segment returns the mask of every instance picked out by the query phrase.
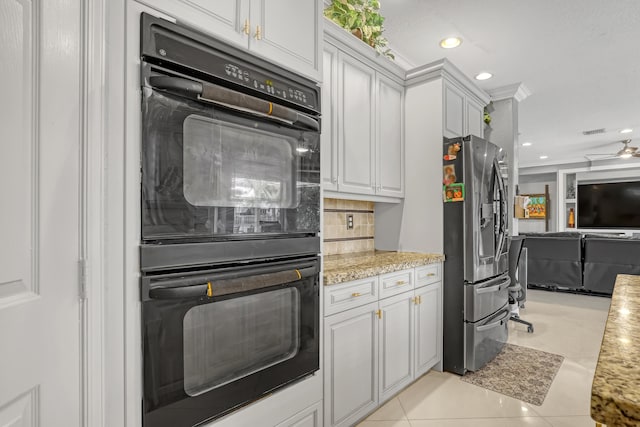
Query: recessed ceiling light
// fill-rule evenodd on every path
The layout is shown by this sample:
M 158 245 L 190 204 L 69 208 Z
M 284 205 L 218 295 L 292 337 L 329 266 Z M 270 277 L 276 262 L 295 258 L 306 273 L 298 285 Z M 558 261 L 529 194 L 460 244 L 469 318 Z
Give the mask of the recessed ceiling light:
M 541 155 L 543 156 L 538 157 L 543 160 L 548 158 L 548 156 L 546 155 Z
M 623 129 L 619 132 L 622 134 L 630 133 L 634 130 L 633 129 L 627 128 L 625 129 Z
M 521 146 L 526 147 L 530 146 L 533 144 L 530 142 L 525 142 L 521 144 L 523 145 Z
M 490 79 L 493 75 L 490 73 L 486 72 L 482 72 L 478 74 L 475 77 L 476 80 L 485 80 Z
M 442 48 L 449 49 L 458 47 L 462 42 L 462 40 L 458 37 L 450 37 L 444 39 L 440 41 L 440 45 Z

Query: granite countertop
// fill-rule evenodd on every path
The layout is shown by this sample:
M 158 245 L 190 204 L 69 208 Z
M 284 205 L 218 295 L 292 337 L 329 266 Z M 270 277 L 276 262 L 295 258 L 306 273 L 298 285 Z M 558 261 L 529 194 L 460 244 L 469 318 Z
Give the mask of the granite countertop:
M 332 255 L 324 257 L 324 273 L 323 275 L 324 285 L 332 285 L 364 278 L 438 262 L 444 261 L 444 255 L 435 253 L 398 252 L 392 251 L 374 251 L 337 255 Z
M 640 276 L 626 275 L 618 275 L 616 280 L 591 392 L 591 416 L 595 421 L 611 426 L 640 426 Z

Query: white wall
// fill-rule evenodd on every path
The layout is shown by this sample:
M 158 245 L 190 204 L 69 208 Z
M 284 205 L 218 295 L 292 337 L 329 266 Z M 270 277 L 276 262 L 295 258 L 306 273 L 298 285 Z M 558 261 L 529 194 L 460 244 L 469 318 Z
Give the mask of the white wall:
M 377 203 L 375 209 L 375 243 L 377 249 L 443 253 L 442 161 L 442 125 L 443 121 L 442 110 L 442 80 L 438 79 L 406 88 L 405 100 L 405 147 L 406 153 L 405 176 L 405 197 L 403 203 L 397 204 Z

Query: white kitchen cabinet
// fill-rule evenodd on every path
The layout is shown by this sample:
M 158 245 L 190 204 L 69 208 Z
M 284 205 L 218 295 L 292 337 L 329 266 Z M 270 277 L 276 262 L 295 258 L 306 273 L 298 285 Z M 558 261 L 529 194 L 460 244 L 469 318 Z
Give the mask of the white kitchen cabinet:
M 323 427 L 323 421 L 322 400 L 312 405 L 279 424 L 275 427 Z
M 320 64 L 323 11 L 323 0 L 250 0 L 251 37 L 249 39 L 249 48 L 264 57 L 284 65 L 291 69 L 308 75 L 318 80 L 320 76 Z
M 404 141 L 403 128 L 404 106 L 404 88 L 392 80 L 381 74 L 377 74 L 376 81 L 377 94 L 376 107 L 376 194 L 381 196 L 404 197 Z
M 473 135 L 483 137 L 484 133 L 484 106 L 468 98 L 466 99 L 467 123 L 467 131 L 464 133 L 467 135 Z
M 338 139 L 337 116 L 338 89 L 337 85 L 338 63 L 338 50 L 330 44 L 325 44 L 323 52 L 323 78 L 321 98 L 322 107 L 321 136 L 321 158 L 322 186 L 324 190 L 330 190 L 337 191 L 338 187 L 337 179 L 338 173 Z
M 323 1 L 319 0 L 298 1 L 294 0 L 208 0 L 154 0 L 153 7 L 187 25 L 197 27 L 203 31 L 250 50 L 266 58 L 307 76 L 318 81 L 321 76 L 320 63 L 321 59 L 322 15 Z
M 414 307 L 415 312 L 414 323 L 414 361 L 415 377 L 419 377 L 440 361 L 442 349 L 442 288 L 441 281 L 416 289 L 414 294 L 417 299 L 417 303 Z
M 455 86 L 445 81 L 443 89 L 444 91 L 444 122 L 443 133 L 445 137 L 451 138 L 464 136 L 465 97 L 463 92 Z
M 483 123 L 484 115 L 484 106 L 479 103 L 461 88 L 446 79 L 443 86 L 444 117 L 443 118 L 443 136 L 450 138 L 465 136 L 470 134 L 483 137 L 484 129 Z
M 379 384 L 380 402 L 385 401 L 409 384 L 413 379 L 413 352 L 414 330 L 413 326 L 415 299 L 412 292 L 405 292 L 398 295 L 381 300 L 379 304 L 380 316 L 380 357 Z
M 338 145 L 339 149 L 338 158 L 338 191 L 343 192 L 365 194 L 375 194 L 375 150 L 374 127 L 374 93 L 375 71 L 364 63 L 340 51 L 338 57 L 339 70 L 338 77 Z
M 343 426 L 352 425 L 404 388 L 439 362 L 442 354 L 442 325 L 441 264 L 437 263 L 325 287 L 324 352 L 324 387 L 325 421 L 330 426 Z M 378 286 L 379 290 L 373 290 L 372 286 Z
M 323 189 L 328 192 L 327 197 L 348 198 L 377 201 L 398 202 L 404 197 L 405 178 L 404 109 L 405 90 L 403 83 L 405 72 L 398 66 L 376 54 L 374 50 L 330 22 L 326 22 L 323 75 L 323 122 L 329 113 L 330 124 L 323 124 L 323 147 L 332 151 L 336 149 L 337 157 L 323 154 Z M 328 67 L 327 61 L 338 63 Z
M 404 105 L 404 87 L 358 59 L 326 43 L 324 52 L 323 89 L 323 148 L 329 151 L 323 155 L 323 189 L 352 194 L 399 198 L 404 197 L 404 136 L 403 127 Z M 335 106 L 333 99 L 337 99 L 337 110 Z
M 377 407 L 378 403 L 378 339 L 379 333 L 378 302 L 362 306 L 325 318 L 324 335 L 325 421 L 332 426 L 350 426 Z

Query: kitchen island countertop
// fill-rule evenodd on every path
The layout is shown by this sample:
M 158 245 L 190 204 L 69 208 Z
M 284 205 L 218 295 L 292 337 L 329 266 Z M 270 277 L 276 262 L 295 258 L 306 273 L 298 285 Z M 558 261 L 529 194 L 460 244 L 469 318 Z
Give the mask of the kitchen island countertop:
M 595 421 L 611 426 L 640 426 L 640 276 L 628 275 L 618 275 L 616 280 L 597 365 L 592 386 L 591 397 L 591 416 Z
M 444 255 L 435 253 L 398 252 L 392 251 L 372 251 L 368 252 L 351 253 L 339 255 L 331 255 L 324 257 L 324 273 L 323 275 L 324 285 L 332 285 L 350 281 L 415 267 L 444 261 Z

